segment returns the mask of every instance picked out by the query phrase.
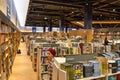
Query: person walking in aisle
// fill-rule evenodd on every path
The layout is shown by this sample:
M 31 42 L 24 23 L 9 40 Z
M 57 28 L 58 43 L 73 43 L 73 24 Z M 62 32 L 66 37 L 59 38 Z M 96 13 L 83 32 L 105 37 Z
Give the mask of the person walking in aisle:
M 52 80 L 53 67 L 54 60 L 53 59 L 56 54 L 56 52 L 53 48 L 49 48 L 47 51 L 47 58 L 46 63 L 48 63 L 48 71 L 50 74 L 50 79 L 48 80 Z

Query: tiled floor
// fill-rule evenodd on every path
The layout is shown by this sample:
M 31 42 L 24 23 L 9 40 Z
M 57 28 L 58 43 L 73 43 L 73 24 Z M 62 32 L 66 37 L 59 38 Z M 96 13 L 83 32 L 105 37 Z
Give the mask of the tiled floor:
M 32 62 L 31 64 L 30 58 L 31 57 L 27 56 L 26 48 L 26 44 L 25 43 L 21 43 L 19 49 L 21 49 L 21 54 L 17 54 L 14 62 L 13 69 L 12 73 L 9 79 L 10 80 L 37 80 L 37 75 L 36 77 L 37 73 L 33 71 L 32 66 Z

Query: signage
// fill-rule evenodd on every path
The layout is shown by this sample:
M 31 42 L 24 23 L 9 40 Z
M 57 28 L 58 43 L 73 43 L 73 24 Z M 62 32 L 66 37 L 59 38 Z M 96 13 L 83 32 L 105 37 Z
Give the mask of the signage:
M 84 54 L 82 55 L 66 55 L 66 62 L 69 63 L 73 63 L 83 61 L 93 60 L 99 55 L 95 54 Z
M 43 44 L 43 47 L 57 47 L 61 45 L 58 44 Z
M 36 32 L 36 27 L 32 27 L 32 32 Z

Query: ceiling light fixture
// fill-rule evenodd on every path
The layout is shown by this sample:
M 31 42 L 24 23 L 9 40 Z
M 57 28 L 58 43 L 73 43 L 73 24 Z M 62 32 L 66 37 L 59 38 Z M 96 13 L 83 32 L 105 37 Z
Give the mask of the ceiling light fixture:
M 113 9 L 113 13 L 114 12 L 117 10 Z
M 84 24 L 80 22 L 76 22 L 76 23 L 81 25 L 84 26 Z
M 88 3 L 85 4 L 88 5 Z
M 45 17 L 43 18 L 46 20 L 49 18 Z
M 72 13 L 74 13 L 73 11 Z

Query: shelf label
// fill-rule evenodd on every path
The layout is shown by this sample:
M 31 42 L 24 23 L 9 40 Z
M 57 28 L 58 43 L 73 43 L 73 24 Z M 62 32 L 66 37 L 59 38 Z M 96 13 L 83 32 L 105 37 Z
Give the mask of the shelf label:
M 58 44 L 43 44 L 43 47 L 58 47 L 60 45 Z

